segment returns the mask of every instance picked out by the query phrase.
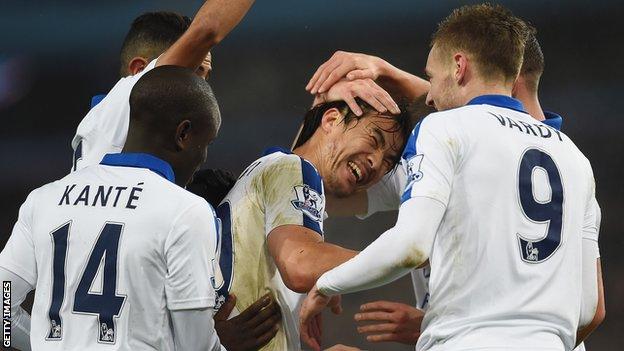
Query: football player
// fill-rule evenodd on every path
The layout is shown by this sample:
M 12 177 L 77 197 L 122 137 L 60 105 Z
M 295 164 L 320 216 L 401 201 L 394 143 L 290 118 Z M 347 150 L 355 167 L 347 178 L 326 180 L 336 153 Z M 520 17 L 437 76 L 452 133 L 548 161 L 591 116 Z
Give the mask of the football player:
M 302 131 L 292 152 L 282 148 L 272 148 L 245 169 L 234 186 L 216 211 L 223 224 L 223 230 L 219 261 L 222 275 L 217 282 L 219 299 L 223 299 L 231 292 L 236 294 L 238 311 L 245 308 L 259 297 L 270 291 L 275 295 L 282 311 L 282 325 L 277 335 L 263 350 L 300 350 L 297 317 L 298 305 L 304 293 L 310 289 L 321 273 L 354 256 L 355 252 L 323 241 L 323 221 L 325 213 L 325 193 L 331 193 L 335 196 L 347 196 L 376 182 L 393 167 L 399 156 L 411 126 L 412 115 L 406 106 L 396 115 L 387 111 L 398 107 L 386 93 L 369 80 L 339 83 L 334 89 L 340 90 L 341 86 L 371 98 L 380 90 L 383 94 L 373 98 L 388 112 L 382 113 L 361 100 L 356 101 L 362 116 L 357 116 L 344 101 L 321 103 L 307 113 Z M 316 337 L 320 338 L 320 326 L 316 323 Z M 377 88 L 364 94 L 371 84 Z
M 219 43 L 242 18 L 252 4 L 254 0 L 244 0 L 230 1 L 217 0 L 206 2 L 200 9 L 186 31 L 170 46 L 164 52 L 144 66 L 145 57 L 135 57 L 127 63 L 129 73 L 139 72 L 131 76 L 121 78 L 101 102 L 91 109 L 80 123 L 72 142 L 72 146 L 74 150 L 74 169 L 80 169 L 86 166 L 99 163 L 105 153 L 118 152 L 122 149 L 126 139 L 129 114 L 128 97 L 131 89 L 141 75 L 157 66 L 164 65 L 175 65 L 192 69 L 196 71 L 206 59 L 210 49 Z M 141 20 L 136 27 L 136 31 L 131 30 L 125 42 L 124 48 L 128 48 L 128 53 L 136 45 L 140 45 L 140 39 L 146 31 L 139 31 Z M 122 58 L 127 55 L 122 50 Z M 182 22 L 179 29 L 184 27 Z
M 404 155 L 408 178 L 397 225 L 350 262 L 324 275 L 306 301 L 310 304 L 301 310 L 304 324 L 328 299 L 326 294 L 357 290 L 382 283 L 405 273 L 407 268 L 421 265 L 431 255 L 432 273 L 430 285 L 435 297 L 425 318 L 425 329 L 418 343 L 418 349 L 435 349 L 440 340 L 445 340 L 445 347 L 456 349 L 477 345 L 506 349 L 521 344 L 525 347 L 573 348 L 575 339 L 580 342 L 589 330 L 595 328 L 602 318 L 596 277 L 597 235 L 593 177 L 589 164 L 568 138 L 556 129 L 525 120 L 528 115 L 518 101 L 509 97 L 521 64 L 526 26 L 501 8 L 482 5 L 458 9 L 442 23 L 434 36 L 427 66 L 431 85 L 427 101 L 438 109 L 450 111 L 431 115 L 415 129 Z M 366 259 L 381 249 L 402 254 L 373 262 Z M 575 262 L 568 262 L 570 255 L 583 262 L 583 266 L 595 274 L 587 281 Z M 564 285 L 576 291 L 564 305 L 558 293 Z M 511 27 L 506 36 L 493 36 L 497 41 L 478 34 Z M 496 289 L 496 296 L 478 291 L 475 281 Z M 581 206 L 563 202 L 564 194 L 574 199 L 580 196 Z M 580 184 L 571 184 L 578 175 L 578 163 L 584 166 Z M 520 160 L 516 166 L 502 166 L 504 161 L 512 162 L 516 157 Z M 546 235 L 536 233 L 538 227 L 548 226 Z M 363 275 L 355 269 L 356 265 L 367 269 L 368 275 Z M 489 25 L 490 30 L 479 33 L 480 25 Z M 489 48 L 505 51 L 508 55 L 497 54 Z M 525 273 L 536 277 L 529 282 L 524 277 Z M 399 240 L 403 239 L 401 249 L 393 247 Z M 535 170 L 542 172 L 541 178 L 532 176 Z M 512 207 L 520 205 L 520 218 Z M 454 293 L 454 286 L 461 287 L 462 294 Z M 499 233 L 514 232 L 511 239 Z M 480 214 L 489 220 L 484 222 L 477 219 Z M 529 315 L 530 325 L 521 321 Z M 558 320 L 554 323 L 549 316 L 555 315 Z M 496 215 L 501 208 L 507 209 L 502 214 Z M 468 179 L 476 183 L 467 187 Z M 472 193 L 482 184 L 479 193 Z M 543 292 L 534 291 L 537 285 Z M 518 202 L 509 200 L 519 196 Z M 471 333 L 463 332 L 469 326 Z
M 417 308 L 405 304 L 386 301 L 374 301 L 361 306 L 361 312 L 354 316 L 356 321 L 374 321 L 375 323 L 358 327 L 359 333 L 368 334 L 367 340 L 372 342 L 393 341 L 415 345 L 420 335 L 423 312 L 428 307 L 429 295 L 428 283 L 429 269 L 425 267 L 411 272 L 414 286 Z M 342 74 L 346 74 L 346 78 L 364 77 L 399 84 L 407 84 L 400 90 L 407 91 L 418 89 L 422 85 L 416 77 L 400 81 L 389 77 L 410 77 L 410 75 L 400 71 L 381 59 L 373 56 L 339 51 L 317 70 L 307 87 L 310 91 L 317 85 L 316 91 L 322 90 Z M 537 120 L 558 130 L 561 128 L 562 118 L 558 114 L 542 110 L 538 96 L 539 81 L 544 69 L 544 57 L 534 28 L 530 28 L 527 38 L 521 70 L 512 90 L 512 96 L 520 100 L 528 113 Z M 330 214 L 335 213 L 347 214 L 350 208 L 352 216 L 358 214 L 355 210 L 360 209 L 359 217 L 366 217 L 377 211 L 398 209 L 400 202 L 400 192 L 406 186 L 404 168 L 399 167 L 392 177 L 386 177 L 366 191 L 351 198 L 348 204 L 345 199 L 338 199 L 336 209 L 330 209 Z M 597 221 L 596 227 L 600 228 L 600 209 L 596 201 Z M 601 274 L 598 274 L 598 286 L 602 287 Z M 581 351 L 585 349 L 582 343 L 576 350 Z M 586 274 L 582 277 L 590 277 L 597 274 Z M 600 269 L 598 256 L 597 268 Z M 378 79 L 385 75 L 386 79 Z M 324 78 L 325 82 L 319 81 Z
M 193 22 L 187 17 L 167 12 L 146 13 L 135 19 L 123 43 L 121 53 L 121 78 L 108 94 L 99 101 L 95 98 L 94 106 L 80 123 L 72 142 L 74 150 L 74 169 L 79 169 L 99 162 L 106 153 L 119 152 L 124 146 L 128 130 L 130 112 L 128 98 L 132 88 L 142 75 L 157 66 L 164 65 L 175 65 L 192 68 L 201 79 L 206 79 L 211 69 L 210 60 L 210 49 L 220 41 L 242 18 L 253 2 L 249 0 L 227 1 L 209 1 L 199 10 Z M 255 330 L 261 325 L 255 320 L 250 323 L 258 309 L 266 308 L 271 313 L 262 321 L 275 324 L 279 318 L 279 312 L 272 298 L 265 299 L 261 297 L 236 319 L 227 320 L 223 315 L 233 308 L 235 296 L 232 296 L 233 301 L 226 303 L 222 312 L 215 317 L 217 328 L 223 343 L 229 350 L 246 349 L 254 349 L 262 345 L 257 338 L 263 334 Z M 205 185 L 209 183 L 212 191 L 227 185 L 230 176 L 223 171 L 215 176 L 203 170 L 194 180 L 193 189 L 216 205 L 222 198 L 215 199 L 218 193 L 202 191 L 198 184 Z
M 120 73 L 119 78 L 130 76 L 140 73 L 151 61 L 155 59 L 170 47 L 188 28 L 191 22 L 190 18 L 174 12 L 162 11 L 144 13 L 134 19 L 123 41 L 120 53 Z M 210 51 L 196 71 L 201 78 L 208 79 L 212 70 L 212 57 Z M 101 94 L 93 97 L 91 101 L 91 108 L 98 104 L 107 94 Z
M 161 66 L 145 74 L 134 86 L 129 98 L 131 112 L 128 139 L 121 153 L 106 154 L 100 164 L 84 168 L 32 192 L 20 209 L 19 216 L 6 247 L 0 254 L 0 279 L 11 282 L 13 294 L 12 308 L 16 347 L 28 349 L 28 333 L 32 350 L 223 350 L 214 328 L 213 313 L 215 304 L 214 275 L 213 269 L 218 236 L 218 221 L 211 206 L 203 199 L 183 189 L 206 156 L 208 144 L 216 137 L 221 121 L 216 100 L 208 83 L 186 68 L 174 66 Z M 19 306 L 28 292 L 36 288 L 31 322 Z
M 415 345 L 420 335 L 423 311 L 427 309 L 429 300 L 429 268 L 425 267 L 411 272 L 417 308 L 401 303 L 385 301 L 375 301 L 361 305 L 361 313 L 354 315 L 355 321 L 374 321 L 375 323 L 358 327 L 358 333 L 369 334 L 366 339 L 373 342 L 392 341 Z M 419 91 L 423 86 L 421 81 L 416 77 L 403 72 L 377 57 L 339 51 L 332 56 L 329 61 L 321 66 L 308 84 L 308 91 L 319 85 L 321 91 L 343 73 L 347 74 L 346 78 L 364 77 L 397 84 L 405 84 L 401 91 Z M 561 129 L 562 119 L 558 114 L 542 110 L 538 96 L 539 81 L 544 69 L 544 56 L 536 36 L 536 30 L 532 27 L 528 33 L 521 70 L 512 90 L 512 95 L 521 101 L 527 112 L 535 119 L 558 130 Z M 399 167 L 395 173 L 369 188 L 366 193 L 360 193 L 348 199 L 334 199 L 335 209 L 329 209 L 330 214 L 340 213 L 346 215 L 351 208 L 351 214 L 366 217 L 377 211 L 398 210 L 402 190 L 406 184 L 404 168 Z M 596 201 L 597 221 L 596 227 L 600 228 L 600 209 Z M 597 274 L 590 272 L 582 277 L 590 279 Z M 408 77 L 401 81 L 389 77 Z M 582 344 L 574 350 L 581 351 L 585 349 Z M 322 76 L 328 84 L 319 81 Z M 386 79 L 378 79 L 384 75 Z M 598 285 L 602 288 L 602 280 Z M 597 279 L 602 279 L 600 274 Z

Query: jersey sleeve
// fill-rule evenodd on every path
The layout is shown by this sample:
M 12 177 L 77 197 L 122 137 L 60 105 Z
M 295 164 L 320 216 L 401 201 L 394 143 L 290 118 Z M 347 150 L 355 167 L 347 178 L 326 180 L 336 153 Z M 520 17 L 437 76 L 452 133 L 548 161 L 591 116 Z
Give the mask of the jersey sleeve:
M 325 197 L 321 178 L 314 166 L 307 161 L 293 155 L 288 155 L 263 169 L 262 179 L 265 216 L 265 234 L 267 235 L 275 228 L 285 225 L 300 225 L 324 235 L 322 227 L 325 209 Z
M 451 116 L 435 116 L 431 115 L 416 125 L 409 139 L 402 157 L 406 174 L 406 185 L 401 198 L 401 204 L 413 197 L 428 197 L 437 200 L 446 205 L 449 199 L 459 152 L 460 142 L 459 138 L 449 131 L 449 127 L 444 120 Z
M 185 211 L 175 220 L 170 233 L 165 241 L 164 253 L 167 269 L 165 289 L 168 310 L 202 309 L 215 306 L 214 274 L 215 256 L 218 231 L 218 224 L 215 213 L 204 200 L 193 205 Z
M 120 152 L 126 141 L 129 124 L 129 96 L 136 82 L 147 72 L 155 67 L 157 59 L 153 59 L 143 71 L 133 76 L 123 78 L 119 80 L 102 101 L 90 110 L 80 123 L 72 140 L 72 147 L 74 151 L 72 171 L 74 171 L 100 162 L 105 154 Z
M 0 266 L 20 277 L 33 287 L 37 284 L 37 273 L 36 256 L 33 237 L 32 226 L 32 222 L 36 193 L 33 191 L 22 205 L 19 211 L 18 219 L 14 226 L 8 242 L 0 254 Z
M 406 171 L 403 162 L 400 162 L 394 170 L 386 175 L 377 183 L 376 183 L 367 190 L 367 214 L 355 216 L 361 219 L 367 218 L 377 212 L 394 211 L 398 210 L 401 203 L 401 197 L 406 185 Z

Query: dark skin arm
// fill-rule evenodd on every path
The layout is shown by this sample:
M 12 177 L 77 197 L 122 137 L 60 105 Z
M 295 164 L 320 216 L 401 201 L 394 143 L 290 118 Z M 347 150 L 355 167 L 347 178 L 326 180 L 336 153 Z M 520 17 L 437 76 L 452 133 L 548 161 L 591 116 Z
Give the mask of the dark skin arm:
M 266 294 L 246 309 L 239 315 L 228 320 L 228 317 L 236 304 L 236 296 L 231 293 L 228 299 L 215 316 L 215 327 L 221 343 L 228 351 L 246 351 L 257 350 L 265 345 L 276 335 L 281 317 L 280 309 L 278 305 L 270 294 Z

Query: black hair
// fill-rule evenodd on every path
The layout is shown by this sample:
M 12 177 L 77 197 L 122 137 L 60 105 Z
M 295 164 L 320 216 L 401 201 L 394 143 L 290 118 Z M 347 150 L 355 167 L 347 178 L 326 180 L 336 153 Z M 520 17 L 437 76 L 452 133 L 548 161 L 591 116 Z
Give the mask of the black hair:
M 237 177 L 229 171 L 221 169 L 205 169 L 197 171 L 194 175 L 191 182 L 187 185 L 186 189 L 195 194 L 202 197 L 215 208 L 218 207 L 221 202 L 236 183 Z
M 129 74 L 128 69 L 129 62 L 135 57 L 143 57 L 150 61 L 154 59 L 169 48 L 189 27 L 192 19 L 174 12 L 160 11 L 158 12 L 148 12 L 141 15 L 134 20 L 123 42 L 120 55 L 121 66 L 120 71 L 121 76 L 126 76 Z
M 209 83 L 199 77 L 190 69 L 177 66 L 159 66 L 145 73 L 134 86 L 131 92 L 129 100 L 130 106 L 130 121 L 131 125 L 138 122 L 156 136 L 168 133 L 183 120 L 189 120 L 193 125 L 204 126 L 216 134 L 219 128 L 221 120 L 217 101 Z M 134 128 L 130 128 L 130 134 Z
M 385 131 L 393 133 L 399 132 L 403 144 L 394 146 L 397 150 L 402 151 L 413 128 L 418 121 L 423 115 L 424 98 L 422 98 L 414 102 L 400 101 L 397 104 L 401 112 L 395 115 L 389 113 L 385 114 L 381 114 L 363 100 L 356 98 L 357 103 L 363 111 L 362 115 L 358 116 L 350 110 L 346 102 L 342 101 L 337 101 L 322 103 L 315 106 L 305 114 L 302 128 L 297 139 L 294 144 L 293 149 L 300 147 L 309 140 L 321 124 L 323 115 L 330 109 L 335 108 L 340 112 L 343 117 L 343 122 L 346 129 L 354 121 L 357 123 L 366 117 L 379 116 L 384 116 L 392 119 L 396 122 L 394 128 Z M 426 114 L 433 111 L 427 110 Z

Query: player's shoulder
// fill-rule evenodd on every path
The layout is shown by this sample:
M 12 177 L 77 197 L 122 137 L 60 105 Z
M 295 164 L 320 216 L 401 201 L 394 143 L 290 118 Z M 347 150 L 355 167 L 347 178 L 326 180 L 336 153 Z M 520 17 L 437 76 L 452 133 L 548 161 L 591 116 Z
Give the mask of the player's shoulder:
M 270 148 L 265 151 L 265 155 L 258 160 L 262 160 L 264 164 L 262 168 L 264 173 L 268 173 L 292 170 L 293 171 L 310 173 L 310 175 L 315 175 L 320 176 L 318 171 L 312 163 L 305 159 L 289 151 L 282 148 Z

